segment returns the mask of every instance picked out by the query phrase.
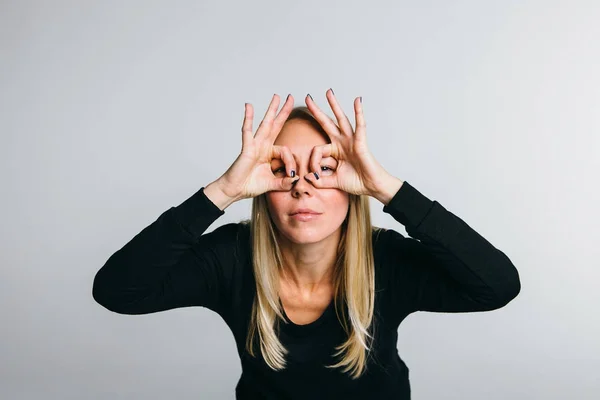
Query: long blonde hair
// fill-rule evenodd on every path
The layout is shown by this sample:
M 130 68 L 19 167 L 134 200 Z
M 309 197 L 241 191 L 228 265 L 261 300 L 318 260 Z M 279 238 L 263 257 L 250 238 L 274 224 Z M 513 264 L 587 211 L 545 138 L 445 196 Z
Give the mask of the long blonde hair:
M 373 228 L 371 224 L 370 208 L 368 196 L 349 194 L 349 207 L 348 214 L 342 225 L 342 232 L 333 273 L 334 303 L 337 317 L 347 335 L 347 340 L 336 349 L 335 357 L 342 357 L 336 364 L 325 366 L 329 368 L 343 368 L 344 372 L 351 371 L 351 379 L 357 379 L 365 370 L 374 335 L 373 328 L 375 293 L 375 278 L 372 235 Z M 252 199 L 251 221 L 246 220 L 245 223 L 250 223 L 251 241 L 253 248 L 253 267 L 256 284 L 256 296 L 254 300 L 246 343 L 246 349 L 251 356 L 256 357 L 253 344 L 257 330 L 261 352 L 265 361 L 273 370 L 285 369 L 286 364 L 285 355 L 289 352 L 279 340 L 275 330 L 276 316 L 285 322 L 279 295 L 279 281 L 283 267 L 282 256 L 276 236 L 276 228 L 269 214 L 265 193 Z M 326 133 L 307 107 L 299 106 L 292 110 L 286 121 L 301 119 L 306 121 L 328 138 Z M 347 315 L 343 306 L 347 304 Z

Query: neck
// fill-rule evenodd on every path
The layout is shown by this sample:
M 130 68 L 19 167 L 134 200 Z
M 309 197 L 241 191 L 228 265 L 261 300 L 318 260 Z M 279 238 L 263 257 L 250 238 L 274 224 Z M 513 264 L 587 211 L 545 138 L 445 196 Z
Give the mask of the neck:
M 280 235 L 280 247 L 284 262 L 284 279 L 290 284 L 301 290 L 315 291 L 323 287 L 330 286 L 332 283 L 334 267 L 338 255 L 337 253 L 338 245 L 341 235 L 341 229 L 337 229 L 334 233 L 320 241 L 315 243 L 298 244 L 291 242 Z

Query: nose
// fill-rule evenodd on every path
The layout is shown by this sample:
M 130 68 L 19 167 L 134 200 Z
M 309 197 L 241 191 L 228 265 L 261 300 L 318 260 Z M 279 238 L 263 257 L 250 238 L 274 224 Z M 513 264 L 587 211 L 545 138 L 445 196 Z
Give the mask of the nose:
M 300 175 L 300 179 L 295 183 L 293 185 L 291 190 L 293 195 L 297 197 L 298 196 L 302 193 L 304 195 L 312 195 L 314 190 L 316 189 L 311 183 L 304 178 L 304 175 Z

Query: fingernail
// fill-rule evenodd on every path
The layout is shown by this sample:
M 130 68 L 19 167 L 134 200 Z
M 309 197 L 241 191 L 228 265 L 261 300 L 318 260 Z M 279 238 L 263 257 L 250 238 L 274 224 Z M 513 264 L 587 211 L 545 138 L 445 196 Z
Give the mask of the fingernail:
M 291 177 L 295 177 L 295 170 L 292 170 L 291 173 Z
M 334 96 L 335 94 L 332 88 L 330 88 L 331 91 Z
M 289 93 L 286 98 L 286 103 L 288 99 L 289 99 L 290 95 Z
M 310 94 L 306 94 L 310 97 L 310 99 L 314 101 L 311 95 Z
M 362 96 L 360 96 L 360 101 L 362 105 Z
M 313 173 L 317 180 L 319 179 L 319 176 L 317 172 L 315 172 Z

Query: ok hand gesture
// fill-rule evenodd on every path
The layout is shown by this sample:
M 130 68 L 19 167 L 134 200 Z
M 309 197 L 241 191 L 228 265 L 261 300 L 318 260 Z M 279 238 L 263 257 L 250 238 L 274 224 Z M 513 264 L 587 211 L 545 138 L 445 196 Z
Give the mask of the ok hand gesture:
M 366 141 L 366 125 L 363 114 L 362 105 L 362 98 L 355 98 L 354 105 L 356 128 L 352 128 L 350 121 L 341 108 L 334 95 L 333 90 L 329 89 L 326 94 L 327 99 L 336 117 L 339 127 L 325 114 L 317 106 L 309 94 L 306 98 L 307 106 L 330 138 L 331 143 L 314 147 L 310 159 L 310 168 L 314 172 L 305 176 L 316 188 L 337 188 L 353 194 L 361 195 L 365 194 L 375 197 L 383 190 L 385 185 L 393 179 L 375 159 L 368 149 Z M 321 158 L 331 157 L 337 160 L 338 164 L 335 172 L 326 176 L 319 176 Z

